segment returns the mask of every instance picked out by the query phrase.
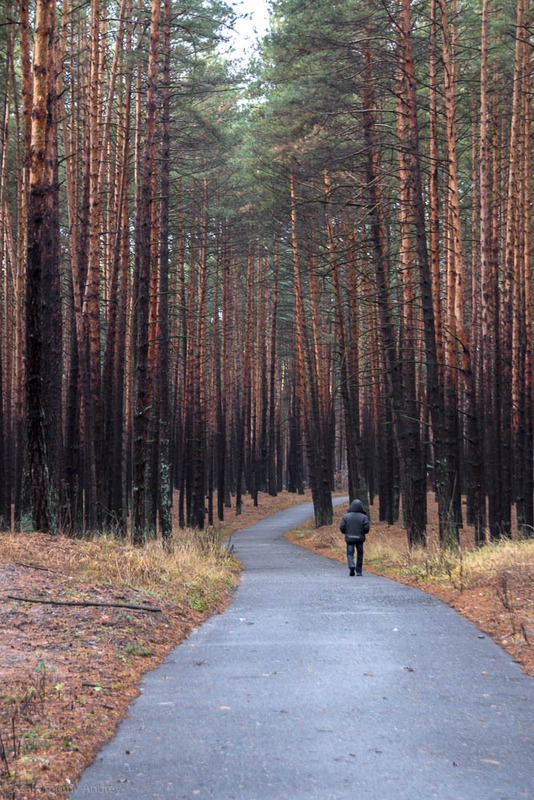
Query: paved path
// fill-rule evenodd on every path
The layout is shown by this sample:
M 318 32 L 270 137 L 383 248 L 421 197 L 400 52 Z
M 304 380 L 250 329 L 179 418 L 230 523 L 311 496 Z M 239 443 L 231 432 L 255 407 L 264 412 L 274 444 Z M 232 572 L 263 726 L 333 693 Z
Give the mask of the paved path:
M 431 800 L 517 800 L 534 797 L 534 684 L 505 653 L 467 621 L 433 597 L 373 575 L 350 579 L 345 566 L 288 544 L 281 534 L 310 516 L 310 505 L 281 513 L 234 536 L 235 549 L 247 569 L 230 609 L 201 626 L 142 682 L 142 691 L 112 742 L 105 746 L 70 797 L 77 800 L 91 796 L 112 796 L 134 800 Z

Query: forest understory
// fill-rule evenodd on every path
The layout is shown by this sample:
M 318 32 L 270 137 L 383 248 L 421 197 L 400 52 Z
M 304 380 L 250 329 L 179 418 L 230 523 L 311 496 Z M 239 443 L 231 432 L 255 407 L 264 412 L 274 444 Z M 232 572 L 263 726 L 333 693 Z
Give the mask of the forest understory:
M 171 555 L 156 541 L 143 550 L 102 537 L 89 542 L 42 534 L 4 535 L 0 538 L 0 579 L 1 607 L 0 670 L 4 676 L 0 697 L 0 795 L 7 800 L 49 800 L 67 797 L 82 772 L 113 733 L 135 696 L 141 675 L 159 665 L 165 656 L 206 618 L 225 609 L 238 582 L 239 565 L 220 545 L 220 538 L 211 531 L 200 534 L 181 533 Z M 368 539 L 364 569 L 407 583 L 438 596 L 468 618 L 514 657 L 528 675 L 534 675 L 534 610 L 531 589 L 534 572 L 534 542 L 505 544 L 497 548 L 485 548 L 477 566 L 471 559 L 467 546 L 460 570 L 458 556 L 438 553 L 433 544 L 432 505 L 428 554 L 408 554 L 405 531 L 398 525 L 389 527 L 376 521 L 376 509 L 371 509 L 372 531 Z M 223 529 L 225 535 L 289 506 L 310 500 L 310 496 L 283 494 L 276 498 L 261 495 L 256 509 L 247 495 L 241 517 L 230 512 Z M 312 522 L 289 538 L 326 556 L 343 559 L 343 539 L 338 529 L 340 508 L 333 526 L 315 529 Z M 25 602 L 12 597 L 67 603 L 99 603 L 103 605 L 57 605 Z M 340 581 L 346 577 L 340 568 Z

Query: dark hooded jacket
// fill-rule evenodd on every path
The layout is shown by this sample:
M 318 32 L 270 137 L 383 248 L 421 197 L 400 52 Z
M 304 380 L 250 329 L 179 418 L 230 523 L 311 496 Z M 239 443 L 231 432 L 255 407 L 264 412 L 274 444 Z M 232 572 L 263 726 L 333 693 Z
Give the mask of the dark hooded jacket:
M 365 541 L 365 534 L 370 530 L 370 521 L 368 517 L 364 512 L 363 506 L 360 500 L 356 499 L 350 504 L 348 512 L 343 517 L 340 524 L 340 530 L 345 536 L 346 542 L 350 542 Z

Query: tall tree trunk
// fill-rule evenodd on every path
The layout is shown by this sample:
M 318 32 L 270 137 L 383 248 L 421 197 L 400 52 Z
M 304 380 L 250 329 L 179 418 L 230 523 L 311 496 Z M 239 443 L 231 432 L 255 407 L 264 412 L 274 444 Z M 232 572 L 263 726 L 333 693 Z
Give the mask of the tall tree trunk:
M 418 264 L 424 327 L 427 376 L 427 391 L 434 441 L 435 477 L 441 541 L 456 540 L 458 536 L 456 519 L 450 515 L 453 500 L 454 486 L 448 463 L 448 453 L 444 409 L 444 400 L 441 388 L 437 350 L 430 264 L 427 244 L 426 223 L 421 174 L 419 130 L 411 19 L 411 0 L 402 0 L 399 31 L 403 58 L 403 68 L 407 93 L 406 102 L 408 129 L 407 149 L 412 182 L 412 196 L 416 241 L 416 253 Z
M 150 391 L 148 368 L 150 286 L 151 269 L 152 207 L 155 200 L 153 193 L 153 179 L 155 167 L 155 152 L 157 81 L 160 34 L 161 4 L 158 0 L 152 0 L 145 135 L 140 181 L 139 214 L 139 225 L 136 238 L 136 284 L 134 294 L 135 307 L 134 320 L 134 380 L 133 465 L 133 502 L 132 539 L 135 544 L 141 544 L 147 535 L 146 524 L 147 439 L 150 419 L 149 396 Z
M 214 416 L 215 420 L 214 444 L 214 457 L 215 463 L 213 464 L 214 480 L 217 490 L 217 517 L 219 521 L 223 521 L 224 517 L 225 473 L 226 433 L 226 424 L 224 408 L 223 383 L 223 372 L 221 360 L 221 311 L 224 315 L 224 307 L 221 301 L 221 272 L 226 269 L 225 259 L 227 258 L 225 229 L 224 225 L 220 224 L 218 234 L 215 282 L 214 311 L 213 352 L 213 369 L 215 404 Z
M 170 358 L 169 287 L 169 217 L 170 195 L 170 48 L 171 0 L 165 0 L 164 6 L 162 92 L 162 137 L 161 160 L 161 199 L 160 222 L 161 227 L 159 260 L 160 270 L 159 281 L 158 346 L 159 372 L 158 376 L 159 392 L 159 456 L 158 471 L 159 475 L 158 500 L 159 523 L 163 539 L 168 540 L 172 534 L 172 489 L 171 466 L 171 429 Z
M 524 308 L 523 329 L 519 337 L 523 344 L 523 355 L 524 369 L 519 372 L 523 380 L 521 425 L 518 438 L 522 447 L 523 489 L 522 507 L 518 507 L 518 525 L 523 534 L 534 538 L 534 465 L 532 455 L 534 451 L 534 429 L 533 358 L 533 330 L 531 264 L 532 242 L 532 221 L 531 217 L 532 199 L 532 167 L 531 154 L 532 128 L 532 54 L 527 41 L 528 29 L 527 24 L 523 31 L 525 64 L 523 72 L 524 88 L 523 96 L 524 110 L 522 115 L 524 127 L 523 139 L 524 149 L 522 154 L 524 170 L 522 185 L 524 194 L 522 203 L 523 215 L 521 223 L 523 231 L 522 288 L 524 295 Z M 528 3 L 525 10 L 531 10 Z
M 5 410 L 7 404 L 4 401 L 4 361 L 3 348 L 0 346 L 0 532 L 9 530 L 10 524 L 9 501 L 8 503 L 9 493 L 6 478 L 6 450 L 5 446 L 7 425 Z M 2 218 L 2 211 L 3 199 L 0 192 L 0 268 L 3 268 L 2 260 L 3 250 L 3 230 L 4 224 Z M 5 325 L 0 323 L 0 335 L 5 339 Z M 2 142 L 2 156 L 4 148 L 4 142 Z M 2 176 L 3 170 L 0 170 L 0 179 Z
M 277 452 L 276 440 L 277 436 L 277 416 L 276 409 L 277 401 L 276 390 L 277 364 L 277 337 L 280 255 L 280 247 L 278 238 L 275 245 L 275 251 L 273 259 L 272 313 L 271 322 L 270 347 L 269 386 L 269 413 L 268 436 L 268 457 L 267 482 L 269 495 L 276 496 L 278 492 L 277 469 L 276 470 Z
M 328 454 L 324 452 L 323 423 L 318 407 L 317 378 L 312 372 L 311 357 L 311 348 L 307 339 L 306 322 L 297 227 L 297 203 L 295 177 L 293 170 L 290 174 L 291 228 L 293 255 L 293 278 L 295 313 L 295 336 L 296 340 L 295 359 L 296 395 L 302 427 L 304 433 L 308 466 L 316 526 L 328 525 L 332 523 L 333 512 L 330 481 L 327 466 Z M 306 373 L 306 355 L 308 362 L 308 377 Z M 306 386 L 309 379 L 309 388 Z
M 445 83 L 444 90 L 446 127 L 447 175 L 447 206 L 450 212 L 449 298 L 449 316 L 448 320 L 450 349 L 447 384 L 452 386 L 451 422 L 457 429 L 459 412 L 459 389 L 455 377 L 460 366 L 464 384 L 467 450 L 467 491 L 472 501 L 473 507 L 476 541 L 481 545 L 485 536 L 485 500 L 483 488 L 482 462 L 476 398 L 475 379 L 465 321 L 464 264 L 461 233 L 461 216 L 458 173 L 456 108 L 457 103 L 456 74 L 457 25 L 454 19 L 450 36 L 446 10 L 443 0 L 438 0 L 441 6 L 442 18 Z M 458 447 L 451 447 L 451 456 L 457 464 L 454 497 L 454 513 L 459 527 L 462 523 L 461 506 L 461 488 Z M 457 15 L 457 3 L 453 0 L 452 15 Z
M 445 127 L 445 200 L 446 220 L 444 228 L 445 248 L 444 254 L 446 267 L 445 274 L 446 298 L 444 320 L 448 332 L 445 341 L 445 354 L 446 368 L 444 374 L 446 423 L 448 428 L 447 441 L 448 452 L 447 462 L 453 489 L 453 500 L 449 513 L 457 531 L 461 526 L 461 487 L 460 450 L 461 433 L 459 425 L 460 389 L 458 377 L 459 359 L 457 348 L 463 326 L 457 315 L 458 311 L 463 317 L 462 274 L 463 266 L 458 179 L 456 105 L 457 66 L 456 61 L 456 0 L 452 2 L 451 13 L 453 21 L 449 24 L 447 4 L 442 0 L 438 0 L 441 16 L 443 75 L 443 92 Z
M 46 162 L 47 155 L 50 151 L 50 141 L 56 133 L 52 125 L 55 115 L 50 105 L 50 48 L 54 33 L 53 24 L 55 3 L 51 0 L 37 0 L 36 8 L 33 68 L 34 73 L 30 160 L 30 189 L 28 207 L 26 306 L 26 403 L 29 475 L 32 516 L 35 529 L 46 532 L 54 531 L 55 510 L 51 501 L 48 456 L 46 450 L 46 395 L 44 389 L 45 374 L 44 341 L 43 301 L 44 275 L 46 264 L 53 256 L 51 252 L 55 238 L 47 220 L 50 194 L 53 190 Z
M 48 188 L 45 200 L 45 222 L 47 230 L 47 241 L 43 261 L 42 289 L 43 353 L 43 385 L 45 409 L 45 432 L 50 484 L 50 496 L 54 511 L 54 526 L 62 529 L 63 457 L 63 400 L 62 387 L 63 365 L 63 328 L 61 294 L 61 263 L 59 197 L 58 137 L 58 97 L 60 90 L 58 83 L 58 74 L 62 69 L 62 64 L 58 64 L 57 51 L 61 53 L 64 48 L 58 45 L 56 30 L 56 9 L 54 3 L 51 7 L 48 76 L 48 123 L 49 131 L 45 161 L 46 183 Z
M 20 530 L 24 499 L 23 486 L 23 473 L 25 468 L 26 436 L 25 383 L 26 379 L 25 346 L 26 342 L 25 319 L 25 306 L 28 240 L 28 226 L 29 180 L 31 164 L 31 151 L 33 88 L 32 67 L 30 44 L 29 0 L 19 0 L 19 33 L 21 60 L 21 81 L 23 128 L 23 147 L 17 163 L 22 174 L 20 197 L 18 207 L 18 239 L 20 240 L 18 266 L 18 276 L 16 294 L 16 340 L 15 345 L 17 401 L 14 438 L 16 451 L 16 460 L 14 466 L 14 525 L 16 530 Z
M 88 148 L 88 247 L 87 272 L 83 296 L 82 317 L 84 326 L 85 348 L 87 356 L 89 387 L 86 386 L 86 414 L 85 419 L 89 482 L 90 487 L 88 495 L 88 522 L 90 526 L 101 527 L 103 519 L 103 490 L 104 482 L 102 385 L 101 380 L 101 323 L 100 319 L 101 283 L 101 249 L 100 245 L 102 210 L 102 201 L 99 182 L 99 170 L 101 155 L 101 122 L 102 102 L 101 79 L 101 13 L 100 0 L 91 0 L 91 43 Z
M 241 417 L 244 430 L 245 459 L 244 463 L 245 473 L 245 485 L 253 500 L 257 498 L 257 489 L 254 478 L 255 466 L 255 452 L 253 430 L 252 399 L 252 383 L 253 367 L 255 359 L 253 325 L 255 306 L 254 264 L 255 255 L 252 243 L 250 243 L 247 257 L 246 272 L 245 311 L 245 335 L 243 373 L 243 385 Z
M 367 508 L 368 496 L 363 473 L 361 450 L 358 365 L 352 357 L 350 335 L 347 329 L 347 319 L 351 324 L 356 322 L 349 309 L 350 301 L 356 301 L 352 290 L 348 290 L 349 302 L 344 298 L 342 285 L 341 266 L 341 259 L 335 247 L 333 220 L 330 208 L 330 194 L 331 186 L 329 173 L 325 170 L 324 174 L 325 190 L 325 202 L 327 210 L 327 236 L 330 266 L 334 288 L 336 323 L 336 332 L 339 340 L 340 388 L 343 403 L 346 440 L 346 455 L 349 496 L 351 501 L 358 497 Z M 356 332 L 350 324 L 354 339 L 356 338 Z M 348 263 L 346 269 L 351 270 L 353 265 Z
M 196 319 L 194 325 L 194 346 L 192 384 L 192 397 L 193 405 L 190 409 L 191 417 L 191 438 L 193 446 L 191 453 L 192 464 L 191 506 L 190 521 L 193 528 L 202 529 L 205 523 L 206 470 L 207 458 L 206 416 L 207 412 L 206 401 L 206 376 L 205 372 L 207 305 L 207 279 L 208 261 L 207 257 L 208 233 L 207 184 L 204 179 L 201 185 L 201 204 L 198 235 L 199 239 L 198 254 L 198 276 L 196 312 Z
M 408 503 L 423 503 L 423 511 L 426 527 L 426 489 L 425 466 L 420 420 L 421 410 L 417 389 L 417 363 L 422 361 L 421 344 L 418 332 L 421 328 L 418 311 L 420 304 L 418 294 L 414 258 L 412 191 L 408 156 L 406 150 L 403 146 L 398 155 L 399 167 L 399 211 L 400 245 L 399 259 L 401 270 L 402 300 L 400 313 L 399 348 L 403 399 L 405 419 L 402 426 L 405 432 L 408 456 L 414 463 L 410 470 L 415 486 L 402 488 L 403 495 Z M 398 80 L 397 121 L 398 140 L 402 145 L 406 140 L 406 110 L 403 102 L 404 78 L 401 72 Z M 414 508 L 404 508 L 405 520 L 414 516 Z M 411 544 L 425 544 L 416 540 Z
M 7 457 L 9 452 L 13 450 L 10 433 L 11 429 L 12 410 L 14 406 L 13 389 L 11 381 L 13 373 L 13 345 L 11 332 L 15 326 L 11 310 L 13 306 L 14 281 L 9 278 L 16 270 L 15 254 L 10 244 L 11 234 L 11 223 L 6 199 L 8 152 L 10 144 L 10 121 L 11 109 L 9 89 L 9 81 L 7 81 L 0 121 L 0 274 L 5 277 L 0 282 L 0 459 L 0 532 L 9 529 L 11 518 L 10 507 L 11 471 Z M 13 74 L 13 58 L 14 32 L 11 32 L 7 40 L 6 72 Z
M 429 216 L 429 254 L 431 269 L 433 307 L 436 335 L 436 345 L 439 371 L 442 376 L 444 365 L 443 340 L 443 331 L 441 305 L 441 280 L 440 223 L 439 177 L 440 160 L 438 137 L 438 94 L 439 84 L 437 72 L 437 0 L 431 0 L 431 20 L 429 76 L 430 86 L 430 132 L 429 151 L 430 161 L 428 210 Z
M 380 191 L 381 172 L 375 125 L 375 102 L 372 88 L 371 51 L 367 46 L 364 54 L 366 83 L 363 93 L 363 122 L 366 150 L 366 168 L 368 203 L 373 259 L 374 264 L 382 341 L 386 373 L 387 394 L 391 406 L 396 443 L 400 461 L 405 521 L 410 545 L 426 543 L 426 488 L 422 460 L 415 430 L 411 431 L 408 426 L 409 417 L 404 406 L 406 401 L 402 394 L 402 367 L 396 345 L 389 280 L 391 270 L 384 236 L 383 207 Z M 413 447 L 417 455 L 413 459 Z
M 492 197 L 490 112 L 488 97 L 489 78 L 488 71 L 488 41 L 490 0 L 483 0 L 482 11 L 480 98 L 480 137 L 479 170 L 480 200 L 480 250 L 481 324 L 480 363 L 479 374 L 481 425 L 483 433 L 484 469 L 484 484 L 485 494 L 491 497 L 496 493 L 497 482 L 495 473 L 496 459 L 490 444 L 494 439 L 493 432 L 497 423 L 493 415 L 495 385 L 494 338 L 496 334 L 495 327 L 495 279 L 496 267 L 493 263 L 492 220 L 492 204 L 497 202 L 497 197 Z
M 514 420 L 514 375 L 517 371 L 517 351 L 514 347 L 516 332 L 514 316 L 518 288 L 517 272 L 521 249 L 522 214 L 518 201 L 522 196 L 521 158 L 524 153 L 522 111 L 524 107 L 522 96 L 524 82 L 522 77 L 525 64 L 525 52 L 528 48 L 528 37 L 525 26 L 525 15 L 530 0 L 517 0 L 516 43 L 514 67 L 514 83 L 510 132 L 506 204 L 506 219 L 502 281 L 502 325 L 499 345 L 501 349 L 501 384 L 500 409 L 502 450 L 501 479 L 502 492 L 501 523 L 497 536 L 511 536 L 511 510 L 513 494 L 513 447 L 516 443 L 513 436 Z

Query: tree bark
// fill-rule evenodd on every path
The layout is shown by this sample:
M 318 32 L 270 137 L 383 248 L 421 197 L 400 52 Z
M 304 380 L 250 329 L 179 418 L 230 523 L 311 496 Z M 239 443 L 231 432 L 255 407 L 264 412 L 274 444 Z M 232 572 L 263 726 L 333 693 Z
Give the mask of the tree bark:
M 399 31 L 401 42 L 406 90 L 406 99 L 408 130 L 407 150 L 412 183 L 412 196 L 418 266 L 424 327 L 427 376 L 427 393 L 433 433 L 435 472 L 435 486 L 437 496 L 441 541 L 458 541 L 457 520 L 450 514 L 454 493 L 454 482 L 449 468 L 446 429 L 444 414 L 444 400 L 441 388 L 438 361 L 432 291 L 432 283 L 427 241 L 425 212 L 421 172 L 419 131 L 415 71 L 414 67 L 410 0 L 402 0 Z
M 170 359 L 169 286 L 169 241 L 170 171 L 170 44 L 171 6 L 170 0 L 165 0 L 164 7 L 162 93 L 162 137 L 161 160 L 161 204 L 160 217 L 161 231 L 159 261 L 160 267 L 159 285 L 158 342 L 159 372 L 158 378 L 159 388 L 159 458 L 158 469 L 159 475 L 158 502 L 159 522 L 162 536 L 165 541 L 172 536 L 172 489 L 171 466 L 171 434 Z
M 46 396 L 44 388 L 45 375 L 43 302 L 44 276 L 46 265 L 52 257 L 53 232 L 47 222 L 48 201 L 53 190 L 46 161 L 55 132 L 52 125 L 54 114 L 50 115 L 50 47 L 54 32 L 53 25 L 53 0 L 37 0 L 33 65 L 34 75 L 30 159 L 30 187 L 28 209 L 26 304 L 26 401 L 28 457 L 31 503 L 34 529 L 49 533 L 55 530 L 55 509 L 51 500 L 48 455 L 46 449 Z
M 304 436 L 313 502 L 316 527 L 331 524 L 333 516 L 330 479 L 327 463 L 329 454 L 325 452 L 324 428 L 318 404 L 317 387 L 317 378 L 312 369 L 312 361 L 311 348 L 307 338 L 303 288 L 301 274 L 300 253 L 297 230 L 297 202 L 295 176 L 292 170 L 290 174 L 291 230 L 293 257 L 293 280 L 295 311 L 295 370 L 296 402 Z M 306 355 L 308 362 L 308 376 L 306 372 Z
M 150 284 L 151 269 L 152 207 L 155 200 L 153 193 L 153 180 L 155 165 L 156 104 L 161 10 L 160 0 L 152 0 L 145 134 L 140 180 L 139 219 L 136 241 L 136 276 L 134 322 L 134 383 L 133 458 L 133 500 L 132 539 L 135 544 L 142 544 L 147 534 L 146 503 L 147 453 L 147 440 L 150 416 L 149 397 L 150 390 L 148 369 Z

